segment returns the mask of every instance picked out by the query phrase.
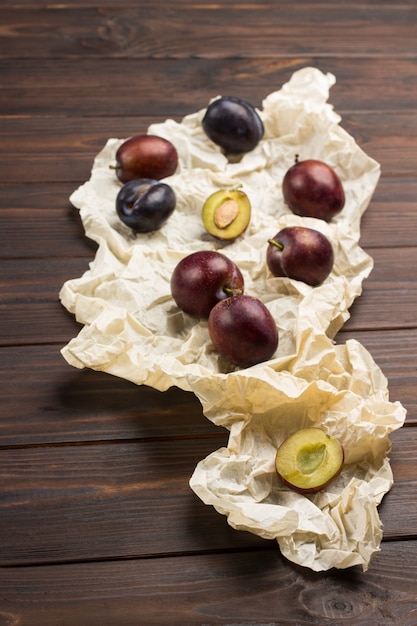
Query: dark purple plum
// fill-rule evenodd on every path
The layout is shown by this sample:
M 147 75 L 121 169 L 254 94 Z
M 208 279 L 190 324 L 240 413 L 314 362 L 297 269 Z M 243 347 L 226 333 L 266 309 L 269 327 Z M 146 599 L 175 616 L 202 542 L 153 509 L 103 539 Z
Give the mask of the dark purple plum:
M 172 188 L 168 185 L 152 179 L 145 179 L 131 180 L 125 183 L 118 193 L 116 200 L 116 210 L 120 220 L 134 231 L 138 233 L 146 233 L 159 229 L 168 219 L 175 210 L 176 202 L 176 197 Z
M 202 123 L 203 128 L 206 134 L 213 142 L 221 147 L 228 154 L 236 155 L 248 152 L 255 148 L 263 136 L 264 132 L 264 127 L 261 119 L 253 106 L 244 100 L 231 96 L 223 96 L 211 102 L 207 108 Z
M 174 174 L 178 165 L 178 154 L 176 149 L 170 141 L 155 135 L 136 135 L 126 140 L 118 149 L 116 153 L 116 165 L 111 167 L 115 170 L 118 178 L 123 183 L 136 179 L 145 178 L 159 180 Z
M 278 332 L 276 324 L 267 307 L 257 298 L 247 295 L 237 295 L 220 302 L 212 309 L 208 321 L 209 335 L 216 350 L 226 360 L 239 367 L 244 368 L 269 360 L 276 351 L 278 344 Z
M 343 209 L 345 202 L 345 196 L 342 184 L 334 169 L 322 161 L 313 159 L 306 159 L 295 163 L 285 174 L 282 185 L 284 200 L 293 213 L 303 217 L 311 217 L 321 219 L 328 222 Z
M 331 243 L 323 233 L 311 228 L 300 226 L 282 228 L 269 242 L 267 249 L 266 258 L 267 265 L 273 275 L 279 277 L 286 277 L 301 281 L 312 286 L 316 286 L 322 283 L 328 276 L 333 268 L 334 254 Z
M 174 300 L 179 308 L 186 313 L 195 317 L 208 318 L 211 310 L 219 301 L 244 292 L 244 280 L 240 270 L 234 262 L 223 254 L 216 251 L 205 250 L 192 253 L 182 259 L 175 268 L 171 277 L 171 292 Z

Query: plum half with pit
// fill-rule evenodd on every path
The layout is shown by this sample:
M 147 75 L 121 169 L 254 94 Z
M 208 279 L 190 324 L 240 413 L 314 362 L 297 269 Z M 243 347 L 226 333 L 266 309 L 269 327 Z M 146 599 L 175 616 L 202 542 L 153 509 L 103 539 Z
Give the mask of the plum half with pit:
M 313 427 L 298 430 L 289 436 L 278 448 L 275 459 L 276 471 L 284 484 L 299 493 L 308 494 L 314 493 L 323 489 L 340 474 L 344 463 L 344 449 L 339 440 L 329 435 L 319 428 Z
M 320 284 L 329 276 L 334 264 L 334 253 L 332 245 L 327 237 L 321 232 L 315 229 L 301 226 L 290 226 L 282 229 L 270 240 L 267 248 L 266 259 L 267 265 L 273 275 L 277 277 L 285 277 L 301 281 L 311 286 L 316 286 Z
M 168 184 L 152 179 L 139 179 L 126 182 L 118 193 L 116 199 L 116 211 L 121 221 L 137 233 L 147 233 L 161 228 L 175 210 L 176 204 L 176 196 L 174 191 Z
M 178 164 L 178 154 L 174 145 L 166 139 L 155 135 L 142 134 L 133 136 L 123 142 L 116 152 L 116 166 L 110 166 L 114 169 L 119 180 L 123 183 L 136 179 L 145 178 L 159 180 L 171 176 L 176 172 Z
M 208 106 L 202 121 L 203 130 L 210 139 L 216 144 L 221 147 L 226 154 L 235 155 L 246 153 L 254 149 L 262 138 L 264 133 L 264 128 L 262 120 L 254 107 L 247 101 L 234 96 L 222 96 L 211 102 Z
M 202 250 L 189 254 L 178 262 L 171 276 L 171 294 L 178 307 L 184 312 L 191 316 L 207 319 L 213 307 L 219 302 L 227 298 L 234 297 L 244 293 L 244 278 L 239 268 L 232 260 L 222 253 L 212 250 Z
M 297 160 L 295 164 L 288 169 L 283 178 L 282 187 L 285 202 L 294 214 L 304 217 L 311 217 L 321 219 L 328 222 L 343 209 L 345 202 L 345 194 L 341 180 L 333 168 L 323 161 L 315 159 Z
M 228 190 L 219 190 L 210 195 L 206 200 L 202 209 L 202 220 L 207 232 L 217 239 L 224 241 L 233 241 L 245 231 L 249 224 L 251 216 L 251 204 L 246 193 L 238 188 Z
M 211 311 L 208 321 L 208 329 L 211 340 L 218 353 L 227 361 L 241 368 L 249 367 L 268 360 L 272 357 L 278 346 L 278 330 L 274 319 L 269 310 L 262 301 L 255 297 L 243 294 L 234 296 L 217 304 Z

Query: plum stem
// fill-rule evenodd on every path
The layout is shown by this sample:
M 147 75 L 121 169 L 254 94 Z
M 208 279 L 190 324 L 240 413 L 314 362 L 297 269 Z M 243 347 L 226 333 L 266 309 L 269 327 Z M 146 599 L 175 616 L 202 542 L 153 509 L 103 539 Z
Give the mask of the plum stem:
M 284 246 L 280 243 L 277 241 L 273 239 L 269 239 L 268 242 L 269 244 L 273 245 L 278 248 L 278 249 L 282 251 L 284 248 Z
M 225 286 L 223 289 L 223 291 L 229 296 L 243 295 L 243 289 L 239 288 L 233 288 Z

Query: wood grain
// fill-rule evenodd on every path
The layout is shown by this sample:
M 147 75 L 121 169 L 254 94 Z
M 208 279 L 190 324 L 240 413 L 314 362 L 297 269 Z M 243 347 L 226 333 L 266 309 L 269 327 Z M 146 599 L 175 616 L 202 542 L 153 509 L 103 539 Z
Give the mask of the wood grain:
M 163 116 L 142 116 L 121 118 L 73 118 L 47 117 L 42 120 L 27 118 L 26 116 L 4 122 L 0 118 L 0 131 L 4 139 L 0 147 L 3 163 L 0 172 L 0 183 L 22 183 L 22 172 L 24 172 L 24 182 L 34 184 L 42 183 L 49 185 L 52 194 L 55 185 L 59 183 L 72 182 L 74 188 L 89 178 L 94 158 L 103 147 L 109 137 L 123 138 L 146 132 L 151 122 L 163 122 Z M 381 185 L 386 179 L 396 178 L 397 201 L 399 205 L 402 197 L 408 195 L 410 204 L 415 198 L 413 159 L 417 149 L 417 123 L 415 114 L 398 112 L 394 115 L 390 112 L 376 115 L 369 112 L 360 112 L 354 115 L 348 113 L 342 118 L 341 125 L 356 141 L 360 147 L 381 164 Z M 31 200 L 31 189 L 26 189 L 21 192 L 22 200 Z M 14 161 L 8 157 L 12 153 L 19 156 L 20 168 L 16 168 Z M 201 101 L 197 106 L 203 109 L 208 102 Z M 372 137 L 369 136 L 369 128 L 373 129 Z M 40 154 L 39 147 L 42 143 L 43 149 Z M 407 209 L 412 211 L 415 203 Z M 186 113 L 193 113 L 190 107 Z
M 193 555 L 144 560 L 138 559 L 93 563 L 0 569 L 0 584 L 8 600 L 4 610 L 4 619 L 14 620 L 23 626 L 33 626 L 41 615 L 43 626 L 72 626 L 76 621 L 86 626 L 121 624 L 125 625 L 142 624 L 151 626 L 187 624 L 191 626 L 220 625 L 289 624 L 322 626 L 326 623 L 338 623 L 359 626 L 374 624 L 413 624 L 416 609 L 415 586 L 417 554 L 415 541 L 383 543 L 381 553 L 374 558 L 372 569 L 365 573 L 354 567 L 351 571 L 317 574 L 291 564 L 281 557 L 276 549 L 225 553 L 220 561 L 217 554 Z
M 164 393 L 90 370 L 74 370 L 61 358 L 59 345 L 25 345 L 20 347 L 2 347 L 0 351 L 0 386 L 3 391 L 0 407 L 0 447 L 70 442 L 145 439 L 153 438 L 211 436 L 219 431 L 202 414 L 201 406 L 194 395 L 174 388 Z M 348 339 L 354 339 L 367 348 L 388 379 L 391 401 L 401 401 L 408 411 L 407 423 L 415 425 L 417 418 L 415 387 L 416 381 L 417 331 L 402 331 L 339 333 L 337 343 L 343 343 Z
M 349 62 L 335 56 L 323 58 L 301 53 L 295 58 L 252 58 L 248 59 L 230 58 L 226 62 L 218 58 L 152 59 L 129 59 L 128 74 L 126 78 L 126 59 L 104 58 L 95 60 L 90 58 L 37 59 L 36 63 L 29 59 L 0 60 L 0 72 L 2 92 L 0 103 L 0 116 L 4 116 L 7 124 L 14 122 L 7 116 L 34 116 L 40 125 L 44 116 L 78 116 L 97 117 L 142 115 L 180 118 L 205 106 L 214 95 L 236 92 L 255 106 L 260 106 L 264 97 L 281 87 L 295 71 L 310 65 L 335 75 L 337 81 L 331 92 L 331 102 L 340 114 L 363 111 L 402 112 L 412 113 L 414 104 L 413 78 L 417 62 L 415 58 L 393 59 L 363 57 Z
M 298 57 L 300 53 L 327 56 L 337 51 L 338 55 L 346 57 L 358 57 L 378 54 L 385 57 L 412 57 L 417 30 L 415 26 L 415 8 L 409 5 L 353 6 L 340 29 L 340 7 L 334 3 L 320 4 L 303 2 L 303 4 L 268 5 L 208 6 L 192 4 L 188 6 L 121 6 L 74 8 L 61 6 L 35 9 L 0 10 L 0 22 L 8 38 L 7 57 L 29 57 L 28 50 L 38 58 L 81 56 L 147 58 L 222 57 Z M 363 23 L 367 22 L 366 37 L 363 36 Z M 320 26 L 326 22 L 325 37 Z
M 188 487 L 188 480 L 199 460 L 226 444 L 225 435 L 220 433 L 217 437 L 130 442 L 21 448 L 0 451 L 0 468 L 3 484 L 3 499 L 0 507 L 2 523 L 9 529 L 2 539 L 1 566 L 66 561 L 112 559 L 132 557 L 143 558 L 158 554 L 170 554 L 174 545 L 176 553 L 185 553 L 255 547 L 268 542 L 249 533 L 233 531 L 226 525 L 226 520 L 201 503 Z M 416 473 L 417 431 L 412 427 L 391 435 L 394 442 L 391 458 L 396 484 L 380 506 L 385 540 L 416 537 L 417 512 L 414 506 L 407 509 L 406 502 L 415 501 L 417 494 L 417 481 L 409 478 Z M 396 514 L 398 509 L 404 510 L 399 526 Z

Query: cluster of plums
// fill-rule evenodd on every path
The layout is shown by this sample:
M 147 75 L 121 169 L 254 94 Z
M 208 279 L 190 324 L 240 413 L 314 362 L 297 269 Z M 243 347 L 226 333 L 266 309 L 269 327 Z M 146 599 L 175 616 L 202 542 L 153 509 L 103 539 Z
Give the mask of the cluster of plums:
M 229 363 L 245 368 L 273 358 L 279 342 L 277 326 L 269 310 L 261 300 L 244 293 L 244 278 L 238 266 L 224 254 L 216 251 L 203 250 L 185 256 L 175 267 L 171 277 L 171 294 L 176 304 L 186 315 L 207 320 L 210 339 L 216 351 Z M 160 181 L 176 173 L 179 155 L 171 142 L 155 135 L 136 135 L 124 142 L 116 153 L 115 173 L 123 185 L 116 198 L 116 210 L 120 220 L 137 233 L 147 233 L 161 228 L 175 210 L 176 196 L 169 184 Z M 275 461 L 276 470 L 284 484 L 301 493 L 313 493 L 324 487 L 340 473 L 344 460 L 344 451 L 340 443 L 318 428 L 305 428 L 288 437 L 277 450 Z M 331 242 L 318 230 L 301 226 L 284 227 L 266 243 L 266 264 L 273 276 L 295 279 L 312 286 L 320 285 L 331 272 L 335 260 Z M 298 160 L 298 155 L 281 182 L 285 202 L 293 213 L 300 216 L 317 218 L 328 222 L 343 209 L 345 198 L 342 183 L 333 169 L 324 162 L 313 159 Z M 221 148 L 230 161 L 254 149 L 264 135 L 263 124 L 256 110 L 244 100 L 234 97 L 221 97 L 209 103 L 201 125 L 209 139 Z M 208 196 L 202 208 L 202 221 L 208 233 L 220 241 L 232 241 L 244 233 L 250 222 L 252 205 L 244 191 L 238 187 L 230 190 L 221 189 Z
M 207 319 L 211 339 L 215 347 L 224 358 L 238 366 L 245 367 L 267 360 L 275 353 L 278 343 L 278 333 L 270 312 L 260 300 L 244 293 L 243 278 L 239 268 L 223 254 L 212 251 L 202 251 L 186 256 L 173 271 L 171 283 L 172 296 L 179 308 L 189 315 Z M 116 210 L 120 220 L 137 233 L 147 233 L 161 228 L 175 210 L 176 196 L 171 186 L 162 180 L 174 174 L 178 166 L 178 152 L 170 141 L 155 135 L 136 135 L 125 141 L 116 152 L 115 172 L 122 185 L 116 199 Z M 315 286 L 321 284 L 331 272 L 334 261 L 333 248 L 326 236 L 318 230 L 301 226 L 282 228 L 267 244 L 266 263 L 273 276 L 291 278 Z M 283 199 L 294 214 L 329 221 L 342 210 L 345 200 L 343 187 L 335 171 L 327 164 L 316 159 L 299 160 L 296 155 L 295 163 L 287 170 L 282 182 Z M 224 96 L 213 100 L 207 108 L 201 124 L 209 139 L 219 146 L 225 155 L 232 158 L 253 150 L 265 134 L 263 124 L 255 108 L 240 98 Z M 202 221 L 208 233 L 221 241 L 233 241 L 245 231 L 250 221 L 252 204 L 240 186 L 229 190 L 221 189 L 208 196 L 202 208 Z
M 123 186 L 116 199 L 116 208 L 119 218 L 134 231 L 144 233 L 160 228 L 174 211 L 176 203 L 175 194 L 168 184 L 159 181 L 174 174 L 178 165 L 178 152 L 170 141 L 158 136 L 145 134 L 131 137 L 120 146 L 116 153 L 116 164 L 112 167 Z M 296 162 L 285 174 L 282 185 L 284 199 L 289 208 L 297 215 L 319 218 L 328 221 L 343 209 L 345 200 L 343 187 L 335 171 L 324 162 L 315 159 L 299 160 L 296 156 Z M 214 100 L 208 106 L 202 121 L 202 127 L 208 138 L 220 147 L 225 155 L 231 158 L 253 150 L 263 137 L 264 127 L 261 119 L 254 107 L 240 98 L 225 96 Z M 242 190 L 235 189 L 230 191 L 221 190 L 211 195 L 203 206 L 202 217 L 206 229 L 215 237 L 225 240 L 231 240 L 243 233 L 249 224 L 251 208 L 249 200 Z
M 192 253 L 181 260 L 174 269 L 171 278 L 171 293 L 178 307 L 187 314 L 197 318 L 208 319 L 208 329 L 211 340 L 218 353 L 231 363 L 240 367 L 248 367 L 267 360 L 272 357 L 278 346 L 278 333 L 276 323 L 266 306 L 257 298 L 244 294 L 244 278 L 238 266 L 225 255 L 216 251 L 204 250 Z
M 178 152 L 171 142 L 158 136 L 145 134 L 133 136 L 125 141 L 118 149 L 116 153 L 116 165 L 112 166 L 116 173 L 117 177 L 123 184 L 116 198 L 116 210 L 120 220 L 137 233 L 147 233 L 161 228 L 174 211 L 176 206 L 176 197 L 172 187 L 160 180 L 174 174 L 178 165 Z

